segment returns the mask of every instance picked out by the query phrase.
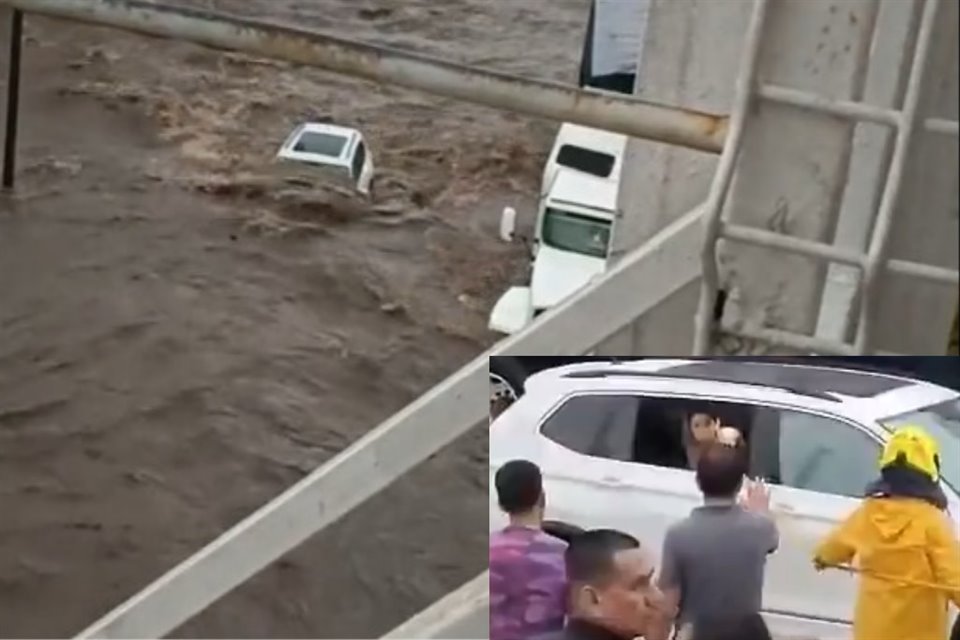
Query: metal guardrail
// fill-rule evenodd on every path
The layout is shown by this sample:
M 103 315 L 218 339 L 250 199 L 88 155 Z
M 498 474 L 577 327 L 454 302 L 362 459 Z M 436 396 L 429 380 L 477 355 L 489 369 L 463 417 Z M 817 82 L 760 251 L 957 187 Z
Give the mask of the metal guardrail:
M 28 12 L 127 30 L 147 35 L 186 41 L 223 50 L 237 51 L 311 66 L 380 83 L 396 85 L 518 113 L 604 129 L 637 137 L 714 153 L 720 152 L 726 133 L 727 117 L 625 97 L 585 92 L 576 87 L 489 71 L 390 48 L 375 46 L 324 33 L 197 9 L 178 8 L 136 0 L 0 0 L 0 4 Z

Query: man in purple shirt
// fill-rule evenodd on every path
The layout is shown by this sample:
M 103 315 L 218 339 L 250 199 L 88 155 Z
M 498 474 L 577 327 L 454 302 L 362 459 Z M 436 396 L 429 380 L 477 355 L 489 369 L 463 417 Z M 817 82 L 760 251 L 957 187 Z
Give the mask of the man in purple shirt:
M 566 579 L 564 561 L 566 543 L 543 532 L 542 527 L 545 503 L 541 472 L 535 463 L 524 460 L 516 460 L 505 463 L 494 477 L 500 507 L 509 515 L 510 525 L 490 536 L 489 566 L 490 572 L 490 640 L 523 640 L 563 628 L 566 609 Z

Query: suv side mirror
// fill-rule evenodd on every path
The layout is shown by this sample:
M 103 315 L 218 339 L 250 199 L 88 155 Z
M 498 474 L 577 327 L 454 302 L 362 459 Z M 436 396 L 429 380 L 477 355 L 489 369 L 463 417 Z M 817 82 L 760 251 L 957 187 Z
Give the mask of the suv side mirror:
M 514 238 L 516 222 L 516 212 L 514 208 L 508 206 L 503 209 L 500 222 L 499 231 L 500 238 L 505 242 L 512 242 Z

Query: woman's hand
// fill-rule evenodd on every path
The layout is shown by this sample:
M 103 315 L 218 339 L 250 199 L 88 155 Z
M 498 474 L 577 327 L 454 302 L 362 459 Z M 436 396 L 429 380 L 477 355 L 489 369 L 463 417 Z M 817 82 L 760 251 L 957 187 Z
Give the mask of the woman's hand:
M 717 435 L 717 442 L 726 446 L 737 447 L 741 443 L 742 436 L 739 430 L 734 427 L 724 426 L 719 429 Z

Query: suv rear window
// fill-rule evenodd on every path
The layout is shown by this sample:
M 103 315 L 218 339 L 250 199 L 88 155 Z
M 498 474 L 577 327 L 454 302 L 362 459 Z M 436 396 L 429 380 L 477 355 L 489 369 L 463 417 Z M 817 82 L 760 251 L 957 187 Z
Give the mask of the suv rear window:
M 347 141 L 345 137 L 331 134 L 307 131 L 300 135 L 293 149 L 298 152 L 322 155 L 336 158 L 340 156 Z
M 571 450 L 588 455 L 630 462 L 633 458 L 633 446 L 641 397 L 628 395 L 588 395 L 574 397 L 563 404 L 543 425 L 542 432 L 545 436 Z

